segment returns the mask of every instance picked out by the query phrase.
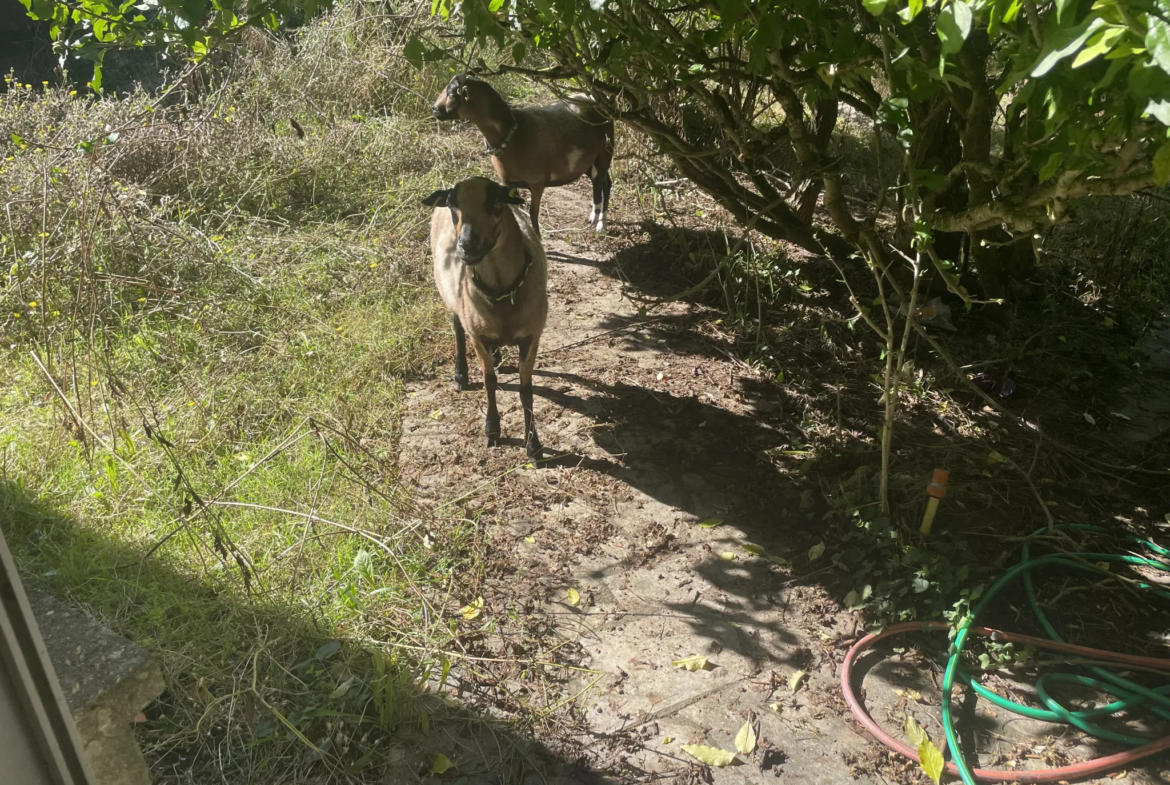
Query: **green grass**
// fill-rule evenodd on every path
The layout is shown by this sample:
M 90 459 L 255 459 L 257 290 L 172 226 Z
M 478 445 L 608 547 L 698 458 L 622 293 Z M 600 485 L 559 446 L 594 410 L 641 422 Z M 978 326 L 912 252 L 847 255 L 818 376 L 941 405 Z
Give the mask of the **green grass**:
M 204 68 L 209 90 L 179 111 L 143 93 L 94 101 L 64 89 L 15 89 L 0 100 L 0 125 L 17 135 L 3 150 L 0 187 L 12 202 L 0 230 L 0 363 L 0 522 L 27 580 L 68 598 L 157 655 L 169 686 L 140 737 L 163 771 L 213 772 L 226 781 L 291 783 L 325 775 L 338 781 L 376 770 L 390 735 L 428 721 L 417 695 L 421 679 L 442 667 L 441 646 L 450 635 L 444 604 L 453 581 L 473 582 L 479 571 L 479 539 L 471 521 L 431 519 L 416 508 L 399 482 L 398 442 L 404 381 L 447 359 L 449 331 L 431 287 L 425 240 L 429 213 L 418 200 L 439 184 L 487 166 L 473 142 L 429 121 L 429 101 L 449 78 L 445 71 L 414 73 L 399 56 L 405 31 L 350 4 L 301 32 L 295 49 L 257 38 L 233 53 L 231 67 Z M 288 118 L 297 118 L 306 136 L 295 135 Z

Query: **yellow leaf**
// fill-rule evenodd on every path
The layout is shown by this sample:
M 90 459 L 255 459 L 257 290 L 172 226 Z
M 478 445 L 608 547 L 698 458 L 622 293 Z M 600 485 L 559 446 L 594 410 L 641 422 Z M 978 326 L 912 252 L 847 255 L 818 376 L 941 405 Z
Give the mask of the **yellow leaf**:
M 663 738 L 663 744 L 670 744 L 674 741 L 673 737 L 667 736 Z
M 791 692 L 795 693 L 803 686 L 807 676 L 806 671 L 796 671 L 790 676 L 788 684 Z
M 689 671 L 705 670 L 709 669 L 709 662 L 707 657 L 700 655 L 693 655 L 683 659 L 672 661 L 670 665 L 682 668 Z
M 429 756 L 429 766 L 428 773 L 433 775 L 442 774 L 452 769 L 457 768 L 456 764 L 445 755 L 441 753 L 436 753 Z
M 907 738 L 913 747 L 917 748 L 921 746 L 923 742 L 929 741 L 929 737 L 925 730 L 921 727 L 913 717 L 907 716 L 904 726 L 904 730 Z
M 756 734 L 749 720 L 739 731 L 735 739 L 735 747 L 738 753 L 749 754 L 755 749 L 756 743 Z
M 921 768 L 935 783 L 939 783 L 945 767 L 943 756 L 938 747 L 932 741 L 926 740 L 918 746 L 918 754 Z
M 701 762 L 714 767 L 721 768 L 728 766 L 736 760 L 734 753 L 728 752 L 721 749 L 700 745 L 684 745 L 680 748 L 693 757 Z
M 724 552 L 719 555 L 722 560 L 730 561 L 734 560 L 735 556 L 734 552 Z
M 461 608 L 460 611 L 466 620 L 472 620 L 479 616 L 484 605 L 483 597 L 477 597 L 475 601 Z
M 532 536 L 527 536 L 526 538 L 525 536 L 525 541 L 530 544 L 534 544 L 536 539 Z
M 568 602 L 571 606 L 576 607 L 580 604 L 580 596 L 578 590 L 570 587 L 567 591 Z
M 782 712 L 782 705 L 778 702 L 774 702 L 769 705 L 769 709 L 774 712 L 778 714 Z
M 438 409 L 430 413 L 430 418 L 437 420 L 442 420 L 444 416 L 443 411 Z
M 723 521 L 721 518 L 710 518 L 698 524 L 700 528 L 709 529 L 717 527 L 721 525 Z

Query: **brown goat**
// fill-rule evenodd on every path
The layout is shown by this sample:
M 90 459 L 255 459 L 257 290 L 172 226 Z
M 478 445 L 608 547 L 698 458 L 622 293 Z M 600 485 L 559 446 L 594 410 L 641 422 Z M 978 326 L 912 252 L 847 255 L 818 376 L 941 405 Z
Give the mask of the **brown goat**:
M 503 345 L 517 345 L 520 358 L 520 397 L 524 413 L 526 453 L 532 461 L 544 457 L 533 418 L 532 375 L 539 343 L 547 318 L 547 261 L 540 239 L 524 219 L 521 209 L 524 200 L 506 187 L 480 176 L 459 182 L 450 190 L 437 190 L 422 201 L 433 208 L 430 237 L 434 259 L 434 277 L 442 301 L 451 313 L 457 348 L 454 377 L 457 389 L 466 390 L 469 384 L 465 342 L 468 336 L 482 365 L 488 401 L 485 429 L 488 447 L 499 445 L 500 421 L 496 403 L 498 352 Z
M 612 184 L 609 171 L 613 156 L 614 122 L 600 113 L 590 97 L 579 94 L 546 106 L 513 108 L 486 82 L 465 73 L 454 77 L 435 102 L 432 113 L 439 120 L 463 119 L 474 123 L 482 133 L 496 173 L 509 187 L 529 189 L 531 195 L 530 218 L 539 235 L 539 209 L 544 188 L 566 185 L 587 174 L 593 185 L 593 207 L 588 222 L 603 234 Z

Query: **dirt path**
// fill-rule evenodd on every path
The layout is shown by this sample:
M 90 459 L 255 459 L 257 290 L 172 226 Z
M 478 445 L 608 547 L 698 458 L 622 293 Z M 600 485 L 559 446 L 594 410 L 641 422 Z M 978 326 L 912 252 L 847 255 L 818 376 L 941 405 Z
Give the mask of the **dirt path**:
M 751 398 L 752 372 L 722 354 L 716 342 L 691 334 L 686 304 L 643 318 L 608 270 L 607 255 L 565 242 L 589 213 L 588 195 L 581 187 L 550 190 L 545 198 L 551 313 L 537 365 L 535 412 L 546 454 L 564 454 L 551 468 L 521 470 L 489 483 L 522 461 L 522 422 L 514 373 L 503 373 L 500 405 L 505 446 L 489 452 L 482 444 L 483 392 L 456 393 L 446 368 L 435 381 L 411 388 L 401 447 L 402 465 L 422 497 L 437 503 L 486 485 L 482 517 L 495 519 L 489 538 L 502 562 L 498 578 L 553 619 L 558 634 L 581 645 L 581 665 L 604 674 L 584 704 L 592 734 L 590 767 L 635 782 L 650 774 L 685 774 L 693 765 L 679 745 L 704 744 L 733 750 L 735 733 L 749 718 L 759 717 L 759 747 L 750 764 L 717 771 L 714 782 L 758 782 L 762 772 L 794 782 L 841 782 L 853 780 L 842 753 L 864 749 L 865 740 L 841 720 L 834 658 L 825 656 L 843 636 L 853 636 L 856 622 L 814 588 L 786 587 L 787 570 L 742 548 L 749 541 L 782 558 L 799 558 L 817 539 L 820 515 L 803 508 L 801 493 L 755 455 L 778 444 L 767 422 L 768 403 Z M 688 672 L 669 663 L 696 654 L 708 656 L 713 669 Z M 809 673 L 806 685 L 794 695 L 788 681 L 797 670 Z M 570 695 L 596 678 L 586 673 L 569 687 Z M 582 600 L 574 609 L 565 596 L 572 587 Z M 724 521 L 714 529 L 696 525 L 713 517 Z
M 840 693 L 838 663 L 860 632 L 861 618 L 839 606 L 819 583 L 829 572 L 828 559 L 810 561 L 810 550 L 825 538 L 818 492 L 798 477 L 783 475 L 763 458 L 763 450 L 786 446 L 775 425 L 797 415 L 714 335 L 705 332 L 695 306 L 675 303 L 646 316 L 622 292 L 615 253 L 653 240 L 627 224 L 602 241 L 580 229 L 589 211 L 588 191 L 580 184 L 547 192 L 543 217 L 550 260 L 550 319 L 537 364 L 535 413 L 546 454 L 562 456 L 539 469 L 524 468 L 514 354 L 505 354 L 500 405 L 505 446 L 490 451 L 483 446 L 483 390 L 457 393 L 446 366 L 436 379 L 409 387 L 399 463 L 419 498 L 450 516 L 460 510 L 486 527 L 490 579 L 457 598 L 461 604 L 483 595 L 486 612 L 500 620 L 479 642 L 478 654 L 500 659 L 546 659 L 554 647 L 586 670 L 557 685 L 566 700 L 579 695 L 573 722 L 540 739 L 562 753 L 561 762 L 524 783 L 759 782 L 824 783 L 926 781 L 914 765 L 877 747 L 854 722 Z M 1072 738 L 1053 740 L 1067 730 L 998 713 L 980 705 L 967 722 L 980 730 L 981 765 L 1036 765 L 1039 752 L 1051 764 L 1100 755 Z M 876 717 L 895 733 L 906 710 L 937 738 L 937 692 L 928 663 L 900 662 L 896 657 L 873 662 L 864 691 Z M 679 747 L 696 743 L 733 751 L 735 734 L 749 719 L 757 723 L 758 749 L 724 770 L 699 766 Z M 482 737 L 452 737 L 471 782 L 501 782 L 499 757 Z M 670 663 L 696 654 L 709 658 L 710 669 L 690 672 Z M 516 694 L 532 685 L 519 671 L 505 687 Z M 676 264 L 665 247 L 656 250 L 665 265 Z M 576 608 L 566 596 L 570 588 L 581 595 Z

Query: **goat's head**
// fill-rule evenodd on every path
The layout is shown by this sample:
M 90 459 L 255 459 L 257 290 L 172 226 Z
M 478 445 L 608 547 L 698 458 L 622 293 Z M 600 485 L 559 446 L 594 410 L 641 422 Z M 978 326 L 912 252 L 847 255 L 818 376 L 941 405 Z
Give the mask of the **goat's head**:
M 515 191 L 483 177 L 474 177 L 459 182 L 451 189 L 435 191 L 423 200 L 423 204 L 433 207 L 445 206 L 449 209 L 458 240 L 459 255 L 465 264 L 473 266 L 482 261 L 495 246 L 499 238 L 502 223 L 508 215 L 507 205 L 523 205 L 524 201 Z
M 439 120 L 455 120 L 463 117 L 465 108 L 473 106 L 476 101 L 476 93 L 486 84 L 468 74 L 457 74 L 441 93 L 433 106 L 433 116 Z

